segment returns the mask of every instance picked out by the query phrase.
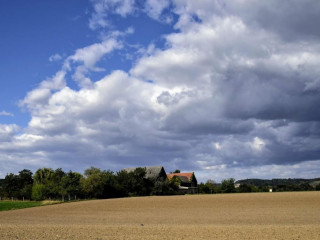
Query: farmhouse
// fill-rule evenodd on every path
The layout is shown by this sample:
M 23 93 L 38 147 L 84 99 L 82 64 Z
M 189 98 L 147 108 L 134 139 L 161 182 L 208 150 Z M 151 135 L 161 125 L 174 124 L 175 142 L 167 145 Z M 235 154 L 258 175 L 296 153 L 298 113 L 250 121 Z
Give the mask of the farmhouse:
M 193 194 L 198 193 L 198 191 L 197 180 L 194 174 L 194 172 L 189 172 L 187 173 L 175 173 L 167 174 L 168 179 L 170 180 L 175 177 L 179 179 L 180 182 L 179 189 L 180 192 L 186 194 Z
M 149 167 L 143 167 L 146 169 L 146 173 L 145 178 L 152 181 L 153 182 L 162 181 L 162 182 L 166 180 L 167 176 L 167 175 L 163 167 L 161 166 L 153 166 Z M 133 172 L 136 168 L 125 168 L 124 171 L 129 172 Z

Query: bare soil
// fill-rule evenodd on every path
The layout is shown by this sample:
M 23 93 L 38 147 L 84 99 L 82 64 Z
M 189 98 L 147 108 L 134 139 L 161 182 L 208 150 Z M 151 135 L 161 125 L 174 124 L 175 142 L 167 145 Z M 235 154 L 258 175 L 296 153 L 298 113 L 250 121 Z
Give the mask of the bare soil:
M 128 198 L 87 201 L 0 212 L 0 239 L 132 239 L 310 239 L 315 240 L 320 239 L 320 192 L 297 192 L 295 193 L 263 193 L 241 194 L 198 195 Z

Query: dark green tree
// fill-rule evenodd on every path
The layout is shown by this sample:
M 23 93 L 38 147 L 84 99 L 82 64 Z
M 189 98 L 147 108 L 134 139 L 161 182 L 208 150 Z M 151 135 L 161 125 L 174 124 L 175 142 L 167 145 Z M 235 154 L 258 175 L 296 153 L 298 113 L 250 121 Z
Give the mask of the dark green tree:
M 66 193 L 70 202 L 72 195 L 73 199 L 77 199 L 77 195 L 79 198 L 82 194 L 81 189 L 81 179 L 84 177 L 79 173 L 70 171 L 62 177 L 61 182 L 63 188 L 65 189 Z
M 21 171 L 20 171 L 18 175 L 19 187 L 20 192 L 19 194 L 20 196 L 18 197 L 22 198 L 31 199 L 32 190 L 33 182 L 33 173 L 29 170 L 25 169 Z
M 94 167 L 89 167 L 91 168 L 86 169 L 84 173 L 84 177 L 81 181 L 81 185 L 84 192 L 87 197 L 92 198 L 103 198 L 104 190 L 106 182 L 106 172 Z
M 135 170 L 131 172 L 123 171 L 118 172 L 116 176 L 118 182 L 122 189 L 122 193 L 127 196 L 143 196 L 150 195 L 152 191 L 154 186 L 152 182 L 149 180 L 145 178 L 146 170 L 145 168 L 136 168 Z
M 3 185 L 4 191 L 9 198 L 13 197 L 14 198 L 18 198 L 20 195 L 19 183 L 19 179 L 18 176 L 12 173 L 8 174 L 7 174 L 4 180 Z
M 221 192 L 224 193 L 232 193 L 236 192 L 234 184 L 235 183 L 235 179 L 231 178 L 227 179 L 224 179 L 221 184 Z
M 33 177 L 34 181 L 34 186 L 37 185 L 42 185 L 41 188 L 41 193 L 45 193 L 47 195 L 43 196 L 44 199 L 49 198 L 57 198 L 55 199 L 62 197 L 63 200 L 66 194 L 66 190 L 64 188 L 62 184 L 62 178 L 64 177 L 65 173 L 61 168 L 54 170 L 50 168 L 41 168 L 36 171 Z
M 67 174 L 60 168 L 59 168 L 55 170 L 50 180 L 49 181 L 47 186 L 49 187 L 50 191 L 50 195 L 54 198 L 62 198 L 62 200 L 63 202 L 65 197 L 67 193 L 67 192 L 63 185 L 62 181 L 63 177 Z
M 239 188 L 237 188 L 237 191 L 241 193 L 247 193 L 252 192 L 252 187 L 250 185 L 244 184 L 240 184 Z

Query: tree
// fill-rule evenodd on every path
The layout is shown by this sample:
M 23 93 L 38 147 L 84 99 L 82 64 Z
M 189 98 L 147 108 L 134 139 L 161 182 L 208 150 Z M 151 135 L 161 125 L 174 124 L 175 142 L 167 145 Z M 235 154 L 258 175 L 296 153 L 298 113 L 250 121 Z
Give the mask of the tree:
M 49 180 L 47 184 L 48 184 L 50 191 L 50 195 L 54 198 L 62 198 L 62 201 L 64 201 L 64 198 L 67 193 L 62 183 L 62 181 L 63 177 L 67 174 L 60 168 L 57 168 L 53 173 L 50 180 Z
M 169 188 L 173 189 L 172 190 L 177 192 L 179 189 L 179 187 L 181 183 L 181 179 L 179 177 L 175 176 L 174 176 L 170 179 L 169 184 Z
M 101 171 L 99 168 L 91 167 L 87 169 L 86 169 L 84 173 L 84 177 L 81 181 L 81 186 L 87 197 L 98 198 L 102 198 L 103 196 L 106 179 L 105 176 L 105 171 Z
M 54 173 L 54 171 L 50 168 L 41 168 L 36 171 L 33 177 L 35 183 L 38 184 L 47 184 L 52 180 Z
M 47 195 L 48 195 L 48 191 L 47 187 L 43 184 L 37 184 L 37 183 L 33 185 L 32 190 L 32 199 L 37 200 L 35 201 L 40 201 L 46 199 Z
M 83 177 L 82 175 L 76 172 L 69 171 L 69 172 L 62 177 L 61 182 L 62 185 L 66 192 L 66 195 L 68 195 L 68 199 L 71 200 L 71 194 L 76 200 L 76 196 L 82 195 L 81 194 L 81 180 Z
M 18 179 L 19 195 L 20 198 L 24 198 L 31 199 L 32 190 L 33 182 L 33 173 L 29 170 L 25 169 L 21 171 L 20 171 L 18 175 Z
M 152 191 L 154 186 L 152 182 L 149 180 L 145 178 L 146 170 L 145 168 L 136 168 L 135 170 L 131 172 L 123 171 L 118 172 L 116 176 L 118 182 L 121 187 L 122 191 L 122 193 L 126 195 L 127 196 L 141 196 L 150 195 Z
M 137 168 L 132 172 L 133 178 L 132 177 L 133 182 L 131 183 L 133 183 L 132 187 L 131 192 L 133 196 L 141 196 L 150 195 L 151 192 L 153 187 L 152 184 L 152 182 L 145 178 L 146 173 L 146 169 L 144 168 Z
M 236 190 L 241 193 L 245 193 L 252 192 L 252 187 L 250 185 L 246 184 L 240 184 L 239 188 Z
M 221 186 L 221 192 L 224 193 L 234 193 L 235 191 L 235 187 L 234 185 L 235 179 L 231 178 L 227 179 L 226 179 L 222 181 Z
M 7 195 L 7 197 L 19 198 L 20 194 L 19 184 L 19 180 L 18 176 L 12 173 L 8 174 L 7 174 L 4 180 L 3 188 Z
M 207 183 L 202 183 L 198 184 L 199 192 L 199 193 L 206 194 L 211 194 L 219 192 L 218 189 L 218 187 L 215 181 L 210 179 L 205 182 Z
M 215 193 L 215 189 L 217 186 L 216 182 L 213 180 L 209 179 L 205 184 L 207 188 L 209 191 L 208 193 Z
M 182 172 L 178 169 L 177 169 L 172 173 L 179 173 Z
M 61 168 L 54 170 L 50 168 L 42 168 L 37 170 L 33 177 L 35 185 L 42 185 L 41 189 L 42 188 L 47 188 L 44 190 L 42 189 L 42 192 L 46 194 L 45 198 L 60 198 L 60 195 L 63 199 L 66 193 L 66 192 L 62 185 L 62 178 L 64 177 L 65 173 Z

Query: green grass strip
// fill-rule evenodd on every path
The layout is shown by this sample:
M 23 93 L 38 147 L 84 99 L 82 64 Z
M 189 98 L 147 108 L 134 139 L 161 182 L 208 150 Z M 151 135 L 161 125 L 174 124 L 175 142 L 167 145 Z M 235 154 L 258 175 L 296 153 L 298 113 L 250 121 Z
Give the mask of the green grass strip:
M 27 208 L 40 206 L 54 204 L 59 202 L 55 201 L 9 201 L 3 200 L 1 201 L 0 202 L 0 211 L 4 211 L 11 210 Z

